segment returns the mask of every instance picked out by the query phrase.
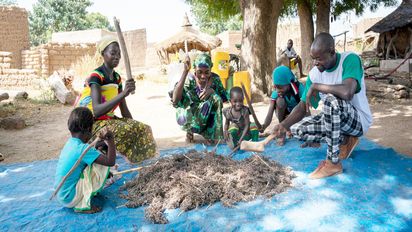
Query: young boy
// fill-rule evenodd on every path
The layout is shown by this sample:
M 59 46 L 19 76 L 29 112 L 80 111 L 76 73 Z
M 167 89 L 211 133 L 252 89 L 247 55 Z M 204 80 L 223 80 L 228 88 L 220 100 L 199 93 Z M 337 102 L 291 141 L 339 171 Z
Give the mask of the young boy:
M 230 91 L 230 100 L 231 106 L 227 108 L 223 109 L 223 113 L 226 119 L 224 127 L 224 136 L 227 143 L 231 149 L 232 149 L 239 145 L 243 140 L 247 140 L 258 141 L 259 132 L 255 124 L 256 123 L 250 123 L 249 114 L 249 108 L 243 105 L 244 96 L 241 87 L 233 87 Z
M 75 212 L 82 213 L 95 213 L 101 211 L 101 208 L 91 204 L 91 198 L 97 194 L 102 189 L 109 174 L 110 167 L 114 166 L 116 154 L 115 149 L 114 137 L 112 132 L 106 130 L 98 136 L 107 144 L 107 155 L 101 153 L 94 148 L 90 149 L 83 158 L 81 162 L 70 176 L 66 180 L 57 194 L 57 199 L 64 207 L 73 208 Z M 92 112 L 87 107 L 77 107 L 71 113 L 68 120 L 68 128 L 71 134 L 71 138 L 66 143 L 60 155 L 56 170 L 55 189 L 63 178 L 73 166 L 79 158 L 84 150 L 88 147 L 87 143 L 92 136 L 92 130 L 94 119 Z
M 275 68 L 272 75 L 274 88 L 275 90 L 272 92 L 270 106 L 264 123 L 262 126 L 261 133 L 269 126 L 272 121 L 274 111 L 276 111 L 276 115 L 280 123 L 292 112 L 293 108 L 297 106 L 304 91 L 304 87 L 301 83 L 297 81 L 294 75 L 291 71 L 287 66 L 280 66 Z M 277 144 L 281 146 L 285 144 L 285 137 L 277 139 Z

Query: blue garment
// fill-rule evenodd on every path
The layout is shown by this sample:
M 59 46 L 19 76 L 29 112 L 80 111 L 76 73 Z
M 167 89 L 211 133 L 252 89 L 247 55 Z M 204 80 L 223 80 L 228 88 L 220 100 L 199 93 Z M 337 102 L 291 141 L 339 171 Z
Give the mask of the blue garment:
M 291 91 L 295 91 L 293 89 L 296 87 L 298 88 L 298 93 L 296 93 L 293 94 L 289 96 L 284 96 L 287 106 L 287 109 L 289 113 L 293 110 L 293 108 L 297 106 L 300 101 L 299 100 L 302 96 L 303 92 L 305 91 L 305 87 L 300 82 L 296 81 L 297 82 L 293 82 L 290 84 L 292 89 L 291 90 Z M 271 98 L 272 100 L 276 101 L 277 97 L 278 99 L 278 94 L 276 90 L 275 89 L 272 93 Z M 296 95 L 298 94 L 299 97 L 295 97 L 294 95 Z M 298 87 L 296 85 L 300 85 Z M 295 85 L 295 86 L 291 86 L 294 85 Z
M 56 170 L 55 182 L 54 187 L 56 188 L 63 178 L 69 171 L 73 166 L 81 155 L 84 150 L 88 147 L 88 144 L 82 142 L 80 139 L 71 137 L 66 143 L 62 151 L 61 151 Z M 82 173 L 86 166 L 91 164 L 98 158 L 100 154 L 95 148 L 91 148 L 86 154 L 78 166 L 68 178 L 62 186 L 57 195 L 57 199 L 63 204 L 67 204 L 71 202 L 75 196 L 76 190 L 76 185 L 79 179 L 83 178 Z

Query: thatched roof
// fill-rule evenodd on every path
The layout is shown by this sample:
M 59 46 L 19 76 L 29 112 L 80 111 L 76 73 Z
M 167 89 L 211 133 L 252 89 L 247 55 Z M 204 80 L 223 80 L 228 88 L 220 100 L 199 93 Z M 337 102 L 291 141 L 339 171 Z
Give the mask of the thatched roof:
M 365 31 L 365 33 L 372 31 L 379 33 L 381 33 L 394 30 L 394 29 L 403 27 L 412 24 L 412 0 L 403 0 L 401 4 L 397 9 L 374 25 L 372 27 Z
M 171 37 L 163 41 L 156 44 L 156 49 L 163 52 L 170 53 L 175 53 L 180 49 L 185 50 L 185 41 L 187 41 L 188 50 L 196 49 L 202 51 L 209 51 L 219 46 L 223 42 L 219 38 L 200 32 L 192 27 L 186 15 L 184 19 L 184 22 L 181 30 L 177 33 Z

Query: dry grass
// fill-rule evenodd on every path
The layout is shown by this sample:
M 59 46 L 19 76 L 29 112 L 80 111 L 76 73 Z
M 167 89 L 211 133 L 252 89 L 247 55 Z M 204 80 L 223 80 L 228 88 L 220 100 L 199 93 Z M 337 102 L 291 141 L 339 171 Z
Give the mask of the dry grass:
M 74 70 L 76 78 L 77 77 L 79 77 L 83 79 L 90 74 L 90 72 L 101 65 L 103 61 L 102 57 L 98 54 L 97 54 L 93 56 L 86 55 L 80 58 L 76 63 L 72 65 L 70 69 Z
M 290 169 L 256 154 L 249 158 L 241 161 L 234 160 L 226 156 L 217 155 L 213 152 L 199 152 L 193 149 L 185 154 L 181 154 L 163 158 L 154 164 L 143 169 L 136 178 L 126 183 L 121 189 L 128 191 L 120 196 L 128 200 L 125 206 L 133 208 L 147 205 L 144 216 L 149 220 L 156 223 L 169 223 L 163 213 L 165 209 L 179 208 L 184 211 L 211 204 L 219 201 L 225 206 L 232 206 L 238 202 L 245 202 L 253 200 L 260 196 L 269 198 L 288 189 L 292 185 L 293 173 Z

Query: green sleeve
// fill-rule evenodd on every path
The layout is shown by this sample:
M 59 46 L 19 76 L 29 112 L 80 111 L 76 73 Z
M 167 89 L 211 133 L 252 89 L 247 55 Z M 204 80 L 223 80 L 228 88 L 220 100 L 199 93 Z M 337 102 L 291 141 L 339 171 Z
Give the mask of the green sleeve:
M 212 73 L 212 78 L 214 78 L 212 87 L 221 98 L 223 102 L 227 102 L 229 99 L 228 95 L 221 81 L 219 76 L 217 74 L 213 75 Z
M 363 70 L 361 60 L 359 56 L 355 54 L 349 54 L 345 59 L 343 62 L 343 67 L 342 80 L 349 79 L 347 78 L 352 78 L 356 80 L 357 84 L 356 93 L 360 92 L 361 88 L 361 81 L 363 74 Z
M 185 81 L 182 93 L 182 97 L 180 101 L 175 106 L 175 108 L 186 108 L 190 106 L 192 102 L 193 98 L 191 95 L 194 91 L 195 93 L 195 84 L 194 80 L 191 79 L 189 75 L 188 75 Z
M 301 97 L 301 101 L 305 103 L 306 103 L 306 99 L 307 93 L 309 89 L 312 84 L 311 80 L 309 75 L 306 82 L 304 91 Z M 310 98 L 311 104 L 315 109 L 318 107 L 320 99 L 319 93 L 318 92 L 316 97 L 311 96 L 313 97 Z

